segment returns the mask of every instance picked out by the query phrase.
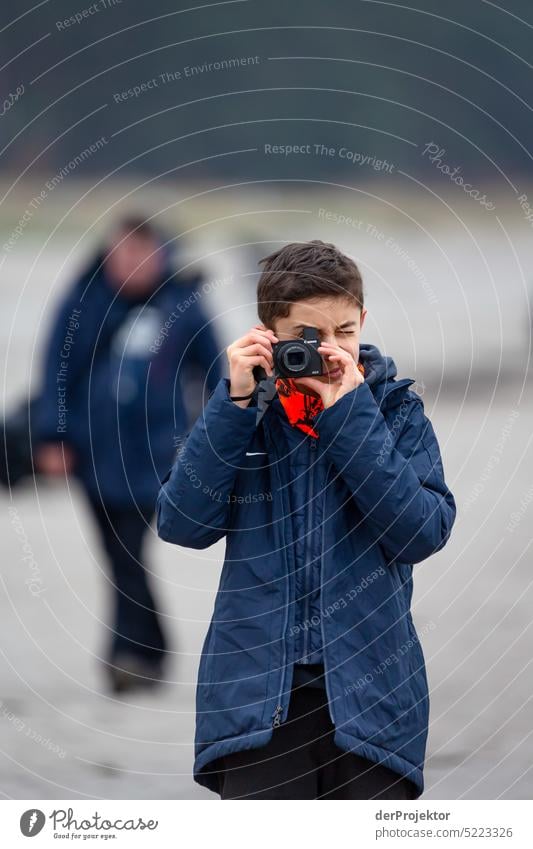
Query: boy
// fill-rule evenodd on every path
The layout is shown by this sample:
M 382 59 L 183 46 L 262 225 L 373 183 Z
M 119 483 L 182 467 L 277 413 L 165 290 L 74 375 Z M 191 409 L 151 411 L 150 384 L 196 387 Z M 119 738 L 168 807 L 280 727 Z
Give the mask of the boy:
M 358 344 L 365 317 L 362 280 L 357 266 L 332 245 L 314 241 L 289 244 L 265 259 L 258 287 L 258 314 L 262 323 L 227 348 L 230 377 L 221 379 L 163 483 L 157 502 L 158 534 L 164 540 L 199 550 L 226 536 L 226 555 L 214 611 L 200 660 L 197 704 L 195 780 L 226 798 L 269 799 L 407 799 L 421 796 L 429 703 L 424 658 L 411 618 L 412 566 L 445 546 L 455 519 L 455 501 L 446 484 L 436 436 L 410 379 L 396 380 L 396 366 L 374 346 Z M 305 327 L 319 328 L 324 371 L 321 377 L 275 380 L 278 393 L 256 426 L 258 390 L 252 369 L 259 365 L 273 376 L 272 343 L 300 337 Z

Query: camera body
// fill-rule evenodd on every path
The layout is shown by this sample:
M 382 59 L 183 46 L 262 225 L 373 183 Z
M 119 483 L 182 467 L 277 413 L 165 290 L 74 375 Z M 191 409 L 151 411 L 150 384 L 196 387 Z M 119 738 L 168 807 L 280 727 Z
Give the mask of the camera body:
M 272 347 L 273 353 L 274 377 L 294 378 L 319 376 L 323 374 L 323 360 L 317 349 L 321 343 L 318 329 L 313 327 L 305 327 L 303 331 L 303 338 L 274 343 Z M 258 382 L 267 377 L 265 370 L 260 366 L 256 366 L 253 370 L 254 376 Z

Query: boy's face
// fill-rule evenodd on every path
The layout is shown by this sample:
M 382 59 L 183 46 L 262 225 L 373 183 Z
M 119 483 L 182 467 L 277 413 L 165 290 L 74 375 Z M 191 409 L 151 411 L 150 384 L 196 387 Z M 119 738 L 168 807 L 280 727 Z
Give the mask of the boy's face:
M 272 330 L 281 342 L 302 337 L 304 327 L 315 327 L 319 330 L 321 341 L 338 346 L 348 353 L 358 363 L 360 334 L 366 315 L 366 309 L 361 310 L 352 298 L 336 297 L 320 297 L 299 301 L 291 304 L 289 315 L 275 320 Z M 335 364 L 329 364 L 325 361 L 324 372 L 331 372 L 331 377 L 326 373 L 316 379 L 326 383 L 336 382 L 341 376 L 334 376 Z M 307 387 L 294 380 L 294 384 L 300 391 L 315 394 Z

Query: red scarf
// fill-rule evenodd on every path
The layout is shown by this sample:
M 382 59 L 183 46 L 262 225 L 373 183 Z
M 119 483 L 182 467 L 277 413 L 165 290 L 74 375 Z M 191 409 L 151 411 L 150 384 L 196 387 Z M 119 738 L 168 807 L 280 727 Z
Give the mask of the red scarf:
M 278 378 L 275 383 L 280 401 L 291 425 L 297 427 L 313 437 L 318 438 L 318 434 L 312 426 L 312 418 L 324 409 L 322 400 L 319 396 L 309 395 L 298 390 L 292 378 Z M 358 362 L 357 367 L 364 376 L 364 365 Z

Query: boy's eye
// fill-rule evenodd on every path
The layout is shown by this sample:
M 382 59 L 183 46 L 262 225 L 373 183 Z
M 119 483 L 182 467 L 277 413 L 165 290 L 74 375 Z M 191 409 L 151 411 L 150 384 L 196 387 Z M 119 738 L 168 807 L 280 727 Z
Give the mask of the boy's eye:
M 338 332 L 337 330 L 337 335 L 354 335 L 356 331 L 340 330 Z M 297 338 L 303 338 L 303 331 L 301 331 L 297 336 Z

